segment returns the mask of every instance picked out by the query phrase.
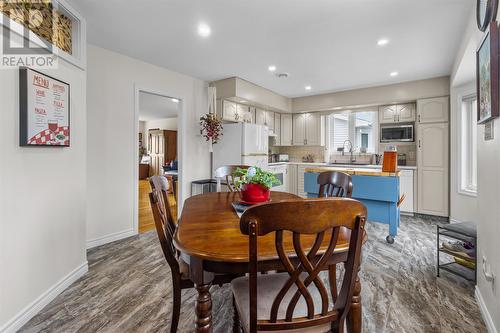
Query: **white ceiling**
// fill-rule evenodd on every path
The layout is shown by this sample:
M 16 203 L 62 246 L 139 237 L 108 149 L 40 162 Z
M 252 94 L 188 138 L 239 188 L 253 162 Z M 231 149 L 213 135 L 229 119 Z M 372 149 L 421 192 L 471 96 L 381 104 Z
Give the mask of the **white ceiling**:
M 178 111 L 179 103 L 173 102 L 171 98 L 166 97 L 144 92 L 139 92 L 139 121 L 145 121 L 161 119 L 177 117 Z
M 78 0 L 72 1 L 87 19 L 88 39 L 90 43 L 208 81 L 234 76 L 238 76 L 284 95 L 292 97 L 441 76 L 450 74 L 469 13 L 473 10 L 475 1 L 469 0 L 216 0 Z M 209 38 L 202 38 L 196 33 L 199 22 L 207 23 L 213 32 Z M 289 79 L 279 79 L 267 70 L 270 64 L 276 65 L 279 71 L 289 73 Z M 386 47 L 378 47 L 376 41 L 381 38 L 387 38 L 391 41 Z M 391 71 L 399 71 L 399 77 L 389 77 Z M 303 89 L 306 85 L 312 85 L 310 92 Z

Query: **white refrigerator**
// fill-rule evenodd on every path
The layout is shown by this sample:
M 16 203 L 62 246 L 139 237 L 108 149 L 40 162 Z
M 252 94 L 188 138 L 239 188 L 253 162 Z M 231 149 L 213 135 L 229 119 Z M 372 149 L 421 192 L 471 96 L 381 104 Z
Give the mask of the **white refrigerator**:
M 242 165 L 257 166 L 267 171 L 268 165 L 268 129 L 266 126 L 246 123 L 238 123 L 236 124 L 223 124 L 223 134 L 219 139 L 218 143 L 213 145 L 213 170 L 215 171 L 218 167 L 226 165 Z

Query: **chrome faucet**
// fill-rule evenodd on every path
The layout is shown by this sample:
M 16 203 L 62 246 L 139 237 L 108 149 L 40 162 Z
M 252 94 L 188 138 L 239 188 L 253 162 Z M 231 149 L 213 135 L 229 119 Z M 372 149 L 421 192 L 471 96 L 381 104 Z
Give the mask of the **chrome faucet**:
M 344 141 L 342 149 L 342 156 L 344 156 L 344 155 L 346 144 L 347 142 L 348 146 L 346 147 L 348 147 L 350 155 L 350 162 L 356 162 L 356 160 L 353 155 L 354 150 L 353 147 L 352 142 L 348 139 Z

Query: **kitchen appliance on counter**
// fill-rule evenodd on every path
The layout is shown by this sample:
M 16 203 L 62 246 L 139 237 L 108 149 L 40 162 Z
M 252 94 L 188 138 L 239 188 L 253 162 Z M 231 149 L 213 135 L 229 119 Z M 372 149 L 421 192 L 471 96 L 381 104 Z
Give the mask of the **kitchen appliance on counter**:
M 225 124 L 222 135 L 217 144 L 213 144 L 213 170 L 225 165 L 243 165 L 256 166 L 267 170 L 268 166 L 268 129 L 266 126 L 247 123 L 239 123 L 235 124 Z
M 396 125 L 390 124 L 380 125 L 380 142 L 414 142 L 414 126 L 413 122 L 408 124 L 402 124 Z

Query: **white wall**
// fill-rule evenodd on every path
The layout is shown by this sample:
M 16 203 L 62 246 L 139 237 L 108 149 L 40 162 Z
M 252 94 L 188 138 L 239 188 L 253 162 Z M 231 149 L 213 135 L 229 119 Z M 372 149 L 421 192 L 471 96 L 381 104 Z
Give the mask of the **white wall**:
M 477 225 L 478 241 L 478 277 L 476 295 L 490 332 L 496 332 L 500 330 L 500 294 L 499 290 L 500 268 L 500 245 L 498 238 L 500 231 L 500 207 L 499 203 L 500 193 L 500 122 L 498 118 L 494 120 L 494 140 L 484 141 L 484 125 L 478 125 L 478 184 L 477 211 L 470 199 L 460 198 L 456 195 L 451 197 L 454 202 L 452 206 L 452 216 L 472 216 Z M 457 96 L 460 91 L 466 90 L 474 85 L 475 57 L 474 53 L 483 35 L 477 28 L 475 21 L 475 10 L 466 23 L 467 27 L 452 73 L 452 98 Z M 497 278 L 494 284 L 486 281 L 483 271 L 482 256 L 487 258 L 488 262 L 487 269 L 491 269 Z M 453 83 L 460 83 L 468 80 L 470 85 L 462 84 L 458 87 L 453 87 Z M 457 117 L 458 109 L 456 105 L 452 111 L 452 117 Z M 457 167 L 457 161 L 455 157 L 452 161 L 452 170 Z M 458 205 L 465 205 L 459 209 Z M 457 139 L 452 136 L 452 141 Z M 451 179 L 456 183 L 457 179 Z M 458 177 L 455 172 L 454 178 Z
M 87 142 L 86 107 L 86 77 L 85 72 L 61 60 L 58 69 L 44 70 L 43 72 L 70 84 L 71 140 L 71 148 L 28 148 L 19 146 L 19 76 L 17 70 L 0 70 L 0 99 L 1 103 L 0 120 L 0 306 L 0 332 L 14 332 L 68 284 L 87 271 L 86 252 L 85 210 L 86 194 L 86 152 Z
M 135 153 L 136 139 L 136 126 L 134 115 L 136 86 L 181 99 L 182 110 L 179 118 L 180 162 L 181 184 L 180 195 L 181 201 L 190 195 L 190 184 L 192 180 L 209 177 L 209 157 L 208 146 L 199 134 L 199 117 L 207 111 L 207 83 L 193 78 L 97 47 L 89 45 L 88 52 L 88 165 L 87 238 L 89 246 L 97 245 L 114 239 L 133 234 L 134 230 L 134 170 L 138 165 L 137 157 Z

